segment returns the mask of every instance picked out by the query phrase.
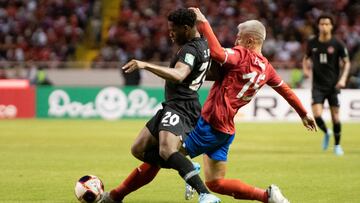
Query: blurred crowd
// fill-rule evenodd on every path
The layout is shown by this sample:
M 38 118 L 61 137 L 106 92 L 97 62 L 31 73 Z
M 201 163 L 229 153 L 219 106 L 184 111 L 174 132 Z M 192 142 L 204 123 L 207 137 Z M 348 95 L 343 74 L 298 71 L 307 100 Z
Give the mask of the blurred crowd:
M 84 32 L 88 17 L 92 0 L 0 0 L 0 61 L 4 60 L 20 62 L 32 60 L 33 61 L 61 61 L 74 60 L 76 47 Z
M 85 34 L 92 35 L 99 53 L 93 61 L 92 68 L 106 68 L 110 67 L 107 62 L 118 62 L 122 64 L 133 58 L 150 61 L 167 62 L 176 50 L 168 36 L 167 19 L 166 17 L 170 11 L 180 7 L 199 7 L 208 19 L 223 47 L 231 47 L 234 43 L 238 24 L 249 19 L 258 19 L 266 25 L 267 31 L 267 37 L 263 49 L 263 54 L 271 60 L 276 68 L 299 70 L 307 39 L 316 33 L 315 20 L 323 12 L 328 12 L 334 15 L 336 22 L 335 36 L 344 42 L 348 49 L 354 65 L 352 72 L 360 72 L 359 61 L 360 33 L 360 0 L 306 0 L 302 1 L 286 0 L 150 0 L 122 0 L 119 7 L 119 14 L 112 21 L 106 32 L 105 36 L 101 36 L 101 8 L 94 12 L 94 4 L 97 0 L 0 0 L 0 70 L 2 61 L 15 61 L 19 62 L 30 61 L 71 61 L 76 60 L 75 53 L 77 45 L 81 40 L 85 33 L 86 26 L 98 27 Z M 298 79 L 300 74 L 294 74 Z M 105 4 L 107 1 L 99 1 Z M 100 43 L 102 37 L 104 43 Z
M 306 41 L 317 32 L 316 19 L 323 12 L 333 13 L 336 23 L 335 36 L 344 42 L 349 51 L 352 60 L 359 52 L 360 40 L 360 1 L 340 0 L 306 0 L 302 1 L 284 0 L 190 0 L 170 0 L 166 1 L 156 0 L 151 1 L 135 0 L 122 0 L 118 18 L 114 20 L 108 30 L 105 44 L 94 61 L 119 61 L 123 63 L 132 58 L 154 61 L 168 61 L 172 54 L 176 49 L 169 40 L 167 28 L 167 14 L 172 10 L 179 7 L 199 7 L 211 24 L 221 44 L 225 47 L 233 46 L 239 23 L 249 19 L 258 19 L 266 25 L 267 31 L 267 39 L 263 47 L 263 54 L 271 60 L 276 68 L 293 69 L 297 78 L 302 59 Z
M 110 61 L 126 61 L 130 58 L 134 57 L 139 59 L 157 61 L 168 61 L 172 53 L 172 46 L 168 36 L 166 15 L 172 10 L 179 7 L 185 7 L 194 6 L 199 7 L 208 19 L 221 43 L 225 47 L 230 47 L 234 44 L 238 24 L 249 19 L 257 19 L 262 21 L 267 27 L 267 39 L 264 45 L 263 53 L 272 61 L 283 62 L 292 61 L 291 65 L 299 65 L 295 63 L 301 60 L 302 54 L 298 54 L 304 50 L 304 42 L 312 35 L 316 34 L 315 20 L 324 10 L 334 14 L 337 23 L 336 36 L 342 40 L 346 45 L 352 57 L 359 48 L 360 40 L 360 2 L 345 0 L 310 0 L 302 1 L 280 0 L 222 0 L 218 1 L 212 0 L 185 0 L 187 1 L 173 0 L 164 1 L 158 0 L 149 1 L 135 0 L 123 0 L 118 19 L 114 20 L 107 33 L 107 40 L 106 44 L 102 49 L 100 55 L 101 60 Z M 292 67 L 287 67 L 285 62 L 284 68 L 294 68 Z

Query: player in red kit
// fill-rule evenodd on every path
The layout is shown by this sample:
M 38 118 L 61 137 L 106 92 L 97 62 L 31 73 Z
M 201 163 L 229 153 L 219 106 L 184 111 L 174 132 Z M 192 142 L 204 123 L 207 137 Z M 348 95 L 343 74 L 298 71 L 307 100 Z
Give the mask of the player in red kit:
M 266 84 L 270 86 L 284 98 L 296 111 L 301 118 L 304 125 L 308 130 L 316 130 L 315 120 L 309 116 L 300 101 L 287 84 L 283 82 L 267 59 L 261 53 L 261 49 L 266 33 L 265 28 L 258 20 L 252 20 L 241 23 L 238 27 L 237 39 L 233 48 L 229 49 L 222 48 L 211 28 L 208 22 L 198 8 L 192 8 L 197 15 L 198 25 L 198 30 L 207 38 L 212 59 L 222 64 L 220 77 L 215 82 L 212 87 L 202 110 L 201 115 L 195 128 L 184 141 L 183 145 L 191 158 L 204 154 L 204 168 L 206 185 L 211 191 L 222 194 L 232 196 L 236 199 L 258 200 L 262 202 L 277 203 L 287 203 L 289 202 L 282 194 L 277 186 L 272 185 L 266 190 L 254 187 L 235 179 L 225 179 L 226 167 L 226 162 L 229 148 L 235 136 L 234 117 L 240 108 L 250 102 L 256 93 L 262 86 Z
M 198 28 L 208 40 L 212 59 L 222 64 L 222 67 L 219 69 L 220 73 L 211 89 L 194 130 L 189 133 L 184 140 L 183 146 L 187 153 L 192 157 L 204 154 L 204 167 L 206 184 L 210 190 L 222 194 L 232 196 L 236 199 L 241 199 L 256 200 L 268 203 L 285 203 L 289 202 L 281 193 L 277 186 L 272 185 L 266 190 L 254 187 L 235 179 L 225 179 L 227 157 L 229 148 L 235 136 L 234 117 L 238 110 L 243 106 L 249 103 L 260 87 L 267 84 L 273 87 L 278 93 L 282 95 L 297 112 L 301 118 L 305 127 L 311 130 L 316 130 L 315 120 L 309 116 L 299 100 L 289 87 L 282 81 L 266 58 L 261 55 L 261 49 L 263 41 L 265 38 L 265 27 L 258 21 L 253 20 L 242 23 L 238 27 L 239 31 L 235 45 L 232 49 L 223 49 L 212 31 L 210 26 L 205 18 L 198 9 L 193 9 L 197 15 L 197 20 L 200 21 Z M 157 174 L 152 171 L 157 171 L 159 166 L 153 165 L 147 165 L 147 167 L 141 167 L 141 173 L 136 171 L 127 177 L 126 181 L 119 186 L 115 192 L 123 197 L 136 190 L 153 180 Z

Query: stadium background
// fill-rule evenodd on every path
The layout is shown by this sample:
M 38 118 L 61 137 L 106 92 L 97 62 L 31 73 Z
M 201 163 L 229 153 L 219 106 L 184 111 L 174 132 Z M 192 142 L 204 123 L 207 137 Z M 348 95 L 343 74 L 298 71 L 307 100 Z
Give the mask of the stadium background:
M 336 19 L 335 35 L 345 43 L 348 49 L 352 63 L 348 88 L 358 88 L 360 84 L 360 13 L 360 1 L 323 1 L 319 0 L 299 1 L 265 1 L 261 0 L 247 1 L 177 1 L 173 0 L 163 1 L 139 1 L 63 0 L 33 0 L 23 1 L 19 0 L 9 1 L 3 0 L 0 4 L 0 78 L 17 79 L 25 79 L 38 88 L 37 100 L 32 103 L 42 104 L 33 112 L 42 118 L 47 107 L 42 105 L 50 101 L 50 91 L 47 96 L 48 89 L 43 90 L 42 85 L 53 85 L 54 90 L 64 86 L 76 88 L 83 87 L 87 93 L 86 87 L 131 86 L 141 89 L 135 93 L 135 100 L 144 100 L 153 98 L 152 93 L 139 93 L 143 87 L 156 89 L 161 92 L 164 81 L 150 73 L 143 71 L 124 75 L 121 70 L 122 65 L 133 58 L 149 61 L 168 66 L 168 60 L 177 48 L 172 45 L 168 37 L 166 16 L 169 11 L 178 7 L 199 6 L 208 18 L 223 47 L 231 47 L 237 32 L 236 27 L 238 23 L 248 19 L 259 19 L 267 26 L 267 39 L 264 45 L 263 52 L 270 60 L 279 73 L 292 87 L 310 89 L 311 79 L 304 79 L 301 70 L 301 61 L 306 40 L 316 33 L 315 21 L 318 15 L 324 11 L 332 13 Z M 359 103 L 356 97 L 359 93 L 357 91 L 344 94 L 355 95 L 355 100 L 342 95 L 342 100 L 346 102 L 342 116 L 347 120 L 358 120 Z M 1 117 L 15 117 L 14 113 L 17 109 L 21 118 L 20 106 L 15 110 L 8 99 L 2 98 Z M 82 98 L 78 101 L 84 105 L 96 98 L 98 92 L 94 91 L 91 99 Z M 265 101 L 265 107 L 273 106 L 279 103 L 278 98 Z M 206 82 L 202 98 L 206 98 L 206 89 L 212 84 Z M 156 93 L 156 104 L 162 100 L 161 93 Z M 309 99 L 304 99 L 305 106 L 310 107 Z M 126 104 L 131 109 L 131 101 Z M 73 100 L 70 95 L 69 100 Z
M 245 108 L 241 110 L 236 119 L 239 135 L 233 147 L 229 175 L 265 187 L 274 180 L 296 202 L 359 202 L 360 176 L 359 170 L 360 94 L 360 2 L 356 0 L 312 0 L 302 1 L 280 0 L 219 1 L 139 0 L 1 0 L 0 5 L 0 187 L 0 202 L 76 202 L 72 193 L 73 185 L 76 178 L 88 173 L 99 175 L 108 189 L 114 186 L 128 174 L 138 163 L 129 153 L 131 143 L 146 121 L 160 106 L 163 95 L 163 80 L 145 71 L 125 76 L 119 68 L 130 59 L 135 58 L 165 65 L 176 49 L 168 39 L 166 15 L 169 11 L 182 6 L 198 6 L 206 14 L 224 48 L 232 46 L 238 23 L 248 19 L 259 19 L 265 24 L 268 32 L 263 51 L 283 78 L 293 87 L 307 108 L 310 109 L 310 79 L 303 79 L 301 71 L 301 61 L 306 40 L 317 31 L 314 26 L 315 18 L 324 10 L 336 16 L 337 28 L 334 34 L 346 44 L 351 58 L 351 74 L 347 88 L 341 95 L 341 115 L 344 122 L 344 136 L 343 141 L 345 156 L 339 159 L 330 153 L 320 151 L 321 133 L 311 136 L 301 128 L 301 124 L 287 121 L 299 121 L 297 116 L 288 108 L 286 102 L 270 88 L 263 88 L 257 97 Z M 182 182 L 174 172 L 163 172 L 155 182 L 131 196 L 128 202 L 182 202 Z M 205 100 L 210 83 L 206 83 L 200 92 L 201 100 Z M 324 111 L 325 118 L 330 121 L 329 111 Z M 224 202 L 234 202 L 231 198 L 223 197 Z M 279 172 L 272 175 L 272 169 Z M 175 185 L 170 190 L 167 185 Z

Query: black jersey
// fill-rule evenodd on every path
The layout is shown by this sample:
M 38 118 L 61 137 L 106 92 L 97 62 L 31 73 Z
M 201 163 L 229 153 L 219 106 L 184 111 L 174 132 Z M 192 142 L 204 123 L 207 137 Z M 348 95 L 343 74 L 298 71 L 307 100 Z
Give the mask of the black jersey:
M 199 89 L 203 82 L 210 64 L 210 52 L 207 41 L 203 38 L 196 37 L 182 46 L 175 56 L 171 59 L 170 68 L 174 68 L 177 61 L 187 64 L 191 69 L 190 74 L 180 83 L 175 83 L 170 81 L 166 81 L 165 88 L 165 96 L 166 102 L 176 100 L 198 100 L 198 95 L 197 90 Z
M 348 53 L 346 47 L 335 38 L 334 37 L 330 40 L 326 42 L 320 42 L 317 36 L 308 41 L 308 44 L 306 52 L 307 57 L 311 58 L 313 65 L 313 89 L 325 90 L 325 91 L 334 89 L 337 82 L 338 82 L 340 73 L 339 63 L 339 59 L 342 58 L 348 57 Z

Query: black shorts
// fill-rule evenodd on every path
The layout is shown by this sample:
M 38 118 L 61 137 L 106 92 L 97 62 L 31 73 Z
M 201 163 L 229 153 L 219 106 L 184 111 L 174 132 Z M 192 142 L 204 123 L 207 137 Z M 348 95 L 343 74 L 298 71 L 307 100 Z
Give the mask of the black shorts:
M 197 120 L 200 115 L 201 106 L 198 101 L 189 102 L 177 101 L 179 102 L 168 104 L 170 103 L 163 103 L 163 109 L 161 109 L 147 122 L 146 126 L 154 137 L 159 138 L 159 132 L 162 130 L 168 131 L 178 136 L 181 136 L 183 140 L 184 140 L 189 132 L 195 127 Z
M 338 98 L 338 94 L 341 92 L 338 90 L 325 91 L 317 89 L 312 89 L 312 104 L 324 104 L 326 98 L 328 100 L 329 106 L 334 106 L 339 107 L 340 105 Z

